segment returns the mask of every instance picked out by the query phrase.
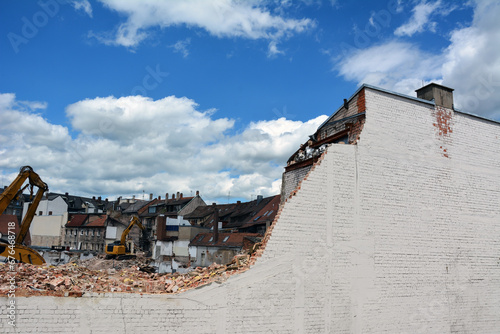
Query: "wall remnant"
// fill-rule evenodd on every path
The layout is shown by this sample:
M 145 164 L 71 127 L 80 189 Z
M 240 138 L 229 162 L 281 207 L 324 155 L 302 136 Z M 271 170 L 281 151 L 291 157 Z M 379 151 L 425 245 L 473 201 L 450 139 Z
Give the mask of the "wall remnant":
M 253 264 L 249 270 L 222 281 L 177 295 L 101 294 L 86 294 L 81 298 L 17 297 L 17 328 L 9 327 L 6 321 L 0 322 L 0 329 L 6 333 L 22 332 L 133 333 L 361 333 L 496 333 L 500 327 L 500 261 L 500 205 L 500 146 L 498 142 L 500 123 L 455 111 L 452 119 L 453 141 L 447 142 L 449 150 L 454 152 L 452 165 L 449 159 L 442 159 L 442 151 L 428 149 L 427 140 L 438 146 L 442 144 L 436 134 L 435 103 L 364 85 L 366 112 L 362 138 L 356 145 L 329 145 L 286 199 L 264 239 L 262 246 L 249 261 Z M 7 299 L 0 298 L 2 314 L 6 315 Z M 422 159 L 410 160 L 416 154 Z

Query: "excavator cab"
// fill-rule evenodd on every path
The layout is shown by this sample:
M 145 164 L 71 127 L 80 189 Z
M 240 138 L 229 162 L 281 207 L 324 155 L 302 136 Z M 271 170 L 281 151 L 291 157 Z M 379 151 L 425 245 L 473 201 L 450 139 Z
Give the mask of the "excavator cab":
M 144 231 L 144 227 L 136 216 L 133 216 L 127 228 L 122 232 L 121 239 L 107 245 L 105 251 L 107 255 L 106 258 L 110 259 L 115 258 L 119 260 L 132 258 L 136 256 L 131 253 L 129 247 L 127 247 L 126 238 L 135 224 Z

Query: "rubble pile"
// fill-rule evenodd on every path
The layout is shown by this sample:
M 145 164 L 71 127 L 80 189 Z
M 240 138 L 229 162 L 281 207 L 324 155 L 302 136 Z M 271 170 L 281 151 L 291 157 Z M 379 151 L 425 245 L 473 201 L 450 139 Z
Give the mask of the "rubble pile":
M 16 287 L 15 292 L 16 296 L 31 296 L 42 295 L 79 297 L 86 293 L 137 293 L 154 294 L 177 293 L 215 282 L 222 283 L 231 275 L 247 270 L 252 261 L 251 256 L 247 254 L 241 254 L 234 257 L 233 261 L 227 265 L 213 264 L 209 267 L 198 267 L 185 274 L 164 274 L 152 273 L 148 264 L 150 260 L 143 258 L 119 261 L 96 258 L 80 262 L 79 261 L 57 266 L 51 266 L 47 265 L 39 266 L 21 263 L 15 264 L 15 271 L 11 272 L 11 266 L 6 263 L 0 264 L 0 296 L 7 296 L 11 287 L 11 277 L 15 279 Z

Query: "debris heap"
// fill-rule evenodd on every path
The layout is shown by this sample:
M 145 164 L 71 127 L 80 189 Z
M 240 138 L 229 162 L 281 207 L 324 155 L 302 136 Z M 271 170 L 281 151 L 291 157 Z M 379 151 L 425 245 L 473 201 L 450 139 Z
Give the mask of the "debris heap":
M 4 263 L 0 264 L 0 296 L 6 296 L 11 288 L 12 278 L 14 278 L 16 287 L 15 296 L 31 296 L 42 295 L 79 297 L 86 293 L 115 293 L 173 294 L 215 282 L 222 283 L 230 276 L 236 273 L 246 271 L 253 259 L 247 254 L 241 254 L 234 257 L 233 261 L 227 265 L 213 264 L 209 267 L 198 267 L 185 274 L 159 274 L 153 272 L 153 268 L 148 265 L 148 260 L 139 258 L 133 260 L 117 261 L 100 258 L 79 262 L 74 262 L 57 266 L 39 266 L 21 263 L 14 265 L 15 270 L 11 271 L 11 265 Z

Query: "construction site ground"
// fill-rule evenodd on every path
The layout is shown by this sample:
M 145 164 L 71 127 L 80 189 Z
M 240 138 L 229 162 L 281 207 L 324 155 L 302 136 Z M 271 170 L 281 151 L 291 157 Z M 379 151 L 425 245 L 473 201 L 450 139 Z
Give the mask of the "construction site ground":
M 251 256 L 247 254 L 241 254 L 234 257 L 233 261 L 227 265 L 219 265 L 215 263 L 208 267 L 197 267 L 185 274 L 175 273 L 161 274 L 153 272 L 154 268 L 149 266 L 149 259 L 140 256 L 134 259 L 120 260 L 106 259 L 102 256 L 83 261 L 75 261 L 57 266 L 17 263 L 13 264 L 5 263 L 0 263 L 0 296 L 7 296 L 12 289 L 12 282 L 15 281 L 15 296 L 59 296 L 80 297 L 85 293 L 131 293 L 154 294 L 170 294 L 177 293 L 215 282 L 224 282 L 231 275 L 247 270 L 250 264 Z

